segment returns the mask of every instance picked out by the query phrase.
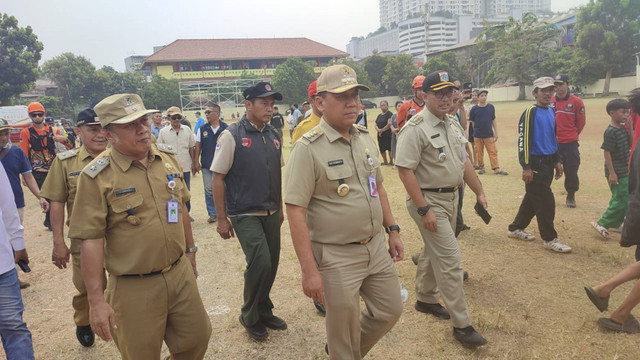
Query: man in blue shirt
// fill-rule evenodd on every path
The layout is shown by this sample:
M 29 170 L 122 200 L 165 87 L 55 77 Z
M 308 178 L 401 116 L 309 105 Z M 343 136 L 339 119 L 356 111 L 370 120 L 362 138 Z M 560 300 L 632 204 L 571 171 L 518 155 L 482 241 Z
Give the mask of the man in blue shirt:
M 162 113 L 158 112 L 153 114 L 152 119 L 151 132 L 155 137 L 157 139 L 159 135 L 159 132 L 162 127 Z
M 542 77 L 535 80 L 533 94 L 536 99 L 536 104 L 527 108 L 520 118 L 518 146 L 519 160 L 523 170 L 522 178 L 525 183 L 526 192 L 514 221 L 508 227 L 508 237 L 529 241 L 534 240 L 534 236 L 524 231 L 535 215 L 537 219 L 540 235 L 544 242 L 544 248 L 561 253 L 571 252 L 571 247 L 559 241 L 557 232 L 554 227 L 555 209 L 555 201 L 553 193 L 550 187 L 555 175 L 556 181 L 563 176 L 563 168 L 558 149 L 556 134 L 555 111 L 549 106 L 555 91 L 555 87 L 552 77 Z
M 199 111 L 195 112 L 196 117 L 197 117 L 195 126 L 194 127 L 194 131 L 193 129 L 194 134 L 197 134 L 199 128 L 205 124 L 205 122 L 201 115 L 201 113 L 202 112 Z

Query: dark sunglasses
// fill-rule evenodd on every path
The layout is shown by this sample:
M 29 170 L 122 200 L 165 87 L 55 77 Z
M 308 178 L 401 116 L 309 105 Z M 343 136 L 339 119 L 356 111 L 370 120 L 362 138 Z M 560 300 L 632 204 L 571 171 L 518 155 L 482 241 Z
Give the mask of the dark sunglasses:
M 30 117 L 43 117 L 44 115 L 44 113 L 42 112 L 34 112 L 29 114 Z
M 171 119 L 174 120 L 178 120 L 182 119 L 182 116 L 180 115 L 175 115 L 171 116 Z

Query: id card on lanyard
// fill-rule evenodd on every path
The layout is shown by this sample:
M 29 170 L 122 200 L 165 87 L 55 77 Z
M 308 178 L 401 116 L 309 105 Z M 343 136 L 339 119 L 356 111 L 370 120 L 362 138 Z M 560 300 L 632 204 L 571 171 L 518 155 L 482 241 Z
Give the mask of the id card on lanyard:
M 370 174 L 368 177 L 368 183 L 370 194 L 370 196 L 375 197 L 379 196 L 378 195 L 377 184 L 374 172 L 374 162 L 373 158 L 371 158 L 369 149 L 368 148 L 364 151 L 366 152 L 367 161 L 369 165 L 370 169 Z
M 168 186 L 171 191 L 171 199 L 167 203 L 167 223 L 178 223 L 179 219 L 179 203 L 175 199 L 174 194 L 174 190 L 176 186 L 176 183 L 172 176 L 170 174 L 168 177 L 169 179 Z

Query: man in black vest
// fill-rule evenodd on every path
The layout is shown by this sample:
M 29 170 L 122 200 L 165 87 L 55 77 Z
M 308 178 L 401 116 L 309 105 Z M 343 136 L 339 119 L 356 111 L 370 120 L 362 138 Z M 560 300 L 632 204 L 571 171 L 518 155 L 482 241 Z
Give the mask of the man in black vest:
M 239 121 L 231 125 L 221 133 L 216 144 L 215 156 L 212 163 L 214 200 L 218 219 L 217 231 L 225 240 L 233 237 L 235 232 L 245 254 L 247 265 L 244 275 L 244 302 L 239 320 L 251 338 L 258 340 L 265 339 L 268 335 L 266 328 L 281 330 L 287 329 L 287 323 L 272 314 L 273 305 L 269 295 L 278 268 L 280 249 L 280 227 L 283 221 L 281 192 L 282 140 L 277 130 L 269 124 L 273 113 L 275 100 L 282 100 L 282 95 L 274 91 L 269 83 L 261 82 L 246 89 L 243 93 L 246 115 Z

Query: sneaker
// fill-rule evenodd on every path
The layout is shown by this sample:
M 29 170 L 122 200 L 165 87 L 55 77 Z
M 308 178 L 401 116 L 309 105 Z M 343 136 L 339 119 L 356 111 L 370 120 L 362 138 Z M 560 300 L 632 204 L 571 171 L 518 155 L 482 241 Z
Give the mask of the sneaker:
M 503 170 L 498 170 L 500 171 L 494 171 L 494 174 L 497 175 L 508 175 L 508 173 L 507 172 Z
M 544 244 L 544 248 L 557 252 L 562 253 L 567 253 L 571 252 L 572 248 L 565 244 L 561 243 L 557 238 L 551 241 L 545 241 Z
M 606 240 L 609 240 L 609 231 L 595 221 L 591 221 L 591 224 L 594 229 Z
M 566 199 L 566 204 L 568 208 L 575 208 L 576 206 L 575 197 L 574 193 L 568 193 Z
M 464 328 L 453 328 L 453 334 L 454 338 L 460 342 L 464 346 L 469 348 L 473 348 L 487 344 L 487 340 L 478 333 L 472 326 L 469 326 Z
M 485 174 L 485 170 L 484 168 L 480 168 L 480 171 L 479 169 L 478 174 L 483 175 L 481 174 Z
M 517 229 L 512 231 L 508 231 L 508 237 L 522 240 L 529 241 L 535 240 L 535 236 L 526 232 L 525 231 L 520 229 Z
M 217 217 L 214 215 L 210 216 L 208 219 L 208 223 L 213 223 L 217 221 Z

